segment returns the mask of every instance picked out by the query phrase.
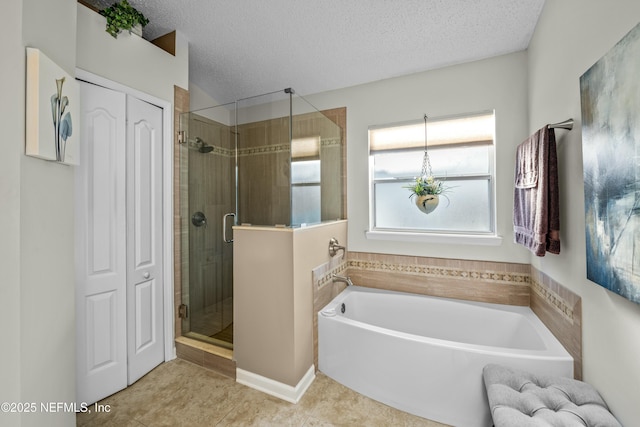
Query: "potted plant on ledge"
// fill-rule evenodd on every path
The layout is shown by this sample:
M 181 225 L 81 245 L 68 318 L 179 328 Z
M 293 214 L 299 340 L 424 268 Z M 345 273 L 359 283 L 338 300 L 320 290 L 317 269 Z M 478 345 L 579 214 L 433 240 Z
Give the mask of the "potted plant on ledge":
M 411 191 L 410 198 L 416 196 L 415 203 L 419 210 L 426 214 L 431 213 L 439 205 L 439 197 L 441 195 L 448 199 L 444 193 L 449 189 L 442 181 L 436 179 L 431 175 L 422 175 L 424 176 L 417 177 L 411 185 L 405 187 Z
M 129 4 L 127 0 L 122 0 L 102 10 L 99 13 L 107 18 L 106 31 L 115 38 L 123 30 L 127 30 L 142 37 L 142 28 L 150 22 L 144 15 Z

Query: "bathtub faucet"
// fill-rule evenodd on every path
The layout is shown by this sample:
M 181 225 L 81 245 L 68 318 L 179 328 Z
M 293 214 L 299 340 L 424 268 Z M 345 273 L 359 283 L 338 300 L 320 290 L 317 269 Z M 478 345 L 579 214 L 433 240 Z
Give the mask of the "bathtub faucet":
M 332 280 L 334 283 L 337 282 L 341 282 L 346 283 L 347 286 L 353 286 L 353 284 L 350 278 L 350 277 L 341 276 L 334 274 L 332 276 Z

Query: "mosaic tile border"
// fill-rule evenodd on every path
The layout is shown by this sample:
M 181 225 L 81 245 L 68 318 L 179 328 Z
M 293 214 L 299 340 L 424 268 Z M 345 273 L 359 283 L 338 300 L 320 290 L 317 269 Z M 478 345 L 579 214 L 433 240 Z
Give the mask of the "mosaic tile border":
M 342 145 L 342 138 L 338 137 L 333 137 L 335 138 L 329 138 L 321 139 L 321 147 L 341 147 Z
M 286 153 L 290 152 L 290 148 L 288 143 L 286 144 L 267 145 L 263 146 L 246 148 L 242 148 L 238 150 L 238 156 L 242 157 L 247 156 L 270 154 Z
M 569 306 L 567 302 L 556 293 L 541 284 L 535 280 L 531 278 L 530 285 L 531 290 L 546 301 L 556 311 L 567 321 L 572 325 L 574 324 L 574 317 L 573 308 Z
M 238 150 L 238 156 L 242 157 L 247 156 L 270 154 L 289 153 L 290 151 L 290 144 L 288 143 L 281 144 L 267 145 L 258 147 L 242 148 Z M 338 137 L 334 138 L 329 138 L 321 139 L 321 147 L 325 148 L 334 147 L 341 147 L 341 138 Z M 229 150 L 232 156 L 234 151 Z
M 437 266 L 430 266 L 422 264 L 388 263 L 379 261 L 348 260 L 348 268 L 371 271 L 401 273 L 419 276 L 459 279 L 476 280 L 483 280 L 496 283 L 513 284 L 526 284 L 530 283 L 530 275 L 526 273 L 519 273 L 487 270 L 477 271 L 467 269 Z

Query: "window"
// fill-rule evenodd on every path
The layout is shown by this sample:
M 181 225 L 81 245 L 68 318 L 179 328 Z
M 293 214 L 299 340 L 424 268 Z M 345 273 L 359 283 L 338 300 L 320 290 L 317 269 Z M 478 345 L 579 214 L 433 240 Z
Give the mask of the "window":
M 410 196 L 410 191 L 406 188 L 421 172 L 424 149 L 424 121 L 372 128 L 369 130 L 371 186 L 372 201 L 371 208 L 372 231 L 433 234 L 495 235 L 494 204 L 494 134 L 495 124 L 493 112 L 438 119 L 428 119 L 428 151 L 434 177 L 443 181 L 449 189 L 440 199 L 440 204 L 432 213 L 425 214 L 418 210 Z
M 311 224 L 321 222 L 321 182 L 320 137 L 314 137 L 293 139 L 291 149 L 291 187 L 292 209 L 292 225 Z

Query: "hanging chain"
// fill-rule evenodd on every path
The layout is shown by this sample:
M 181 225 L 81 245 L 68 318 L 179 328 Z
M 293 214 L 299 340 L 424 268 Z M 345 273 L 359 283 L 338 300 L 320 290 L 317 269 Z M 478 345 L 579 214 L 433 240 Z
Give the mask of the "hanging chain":
M 426 114 L 424 114 L 425 127 L 424 150 L 424 155 L 423 159 L 421 177 L 429 177 L 433 175 L 430 160 L 428 153 L 427 146 L 427 120 L 428 118 Z

